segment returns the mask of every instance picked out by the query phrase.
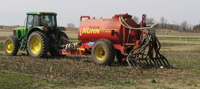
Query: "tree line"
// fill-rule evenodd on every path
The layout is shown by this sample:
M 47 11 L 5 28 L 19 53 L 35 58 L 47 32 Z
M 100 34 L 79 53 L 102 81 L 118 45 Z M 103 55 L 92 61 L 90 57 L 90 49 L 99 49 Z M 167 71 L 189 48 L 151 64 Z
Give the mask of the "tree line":
M 200 24 L 192 26 L 193 25 L 189 25 L 187 21 L 184 21 L 179 24 L 178 24 L 174 22 L 173 24 L 169 23 L 167 23 L 167 20 L 163 17 L 161 17 L 159 22 L 156 22 L 154 18 L 149 18 L 147 17 L 145 21 L 147 24 L 151 24 L 158 23 L 158 24 L 157 28 L 160 29 L 165 29 L 178 30 L 182 31 L 193 30 L 200 30 Z M 76 27 L 75 24 L 71 23 L 69 23 L 68 22 L 67 27 L 71 28 L 75 28 Z M 138 23 L 139 25 L 140 22 L 138 17 L 137 16 L 133 16 L 132 19 L 134 19 L 136 23 Z
M 181 22 L 181 24 L 177 24 L 174 22 L 173 24 L 169 23 L 167 23 L 167 20 L 163 17 L 161 17 L 159 22 L 156 22 L 155 19 L 151 18 L 146 18 L 145 22 L 148 24 L 151 24 L 158 23 L 158 27 L 156 28 L 163 29 L 180 30 L 182 31 L 193 30 L 200 30 L 200 24 L 198 25 L 193 26 L 187 23 L 189 22 L 185 21 Z M 136 23 L 140 23 L 138 17 L 134 16 L 133 19 L 134 19 Z

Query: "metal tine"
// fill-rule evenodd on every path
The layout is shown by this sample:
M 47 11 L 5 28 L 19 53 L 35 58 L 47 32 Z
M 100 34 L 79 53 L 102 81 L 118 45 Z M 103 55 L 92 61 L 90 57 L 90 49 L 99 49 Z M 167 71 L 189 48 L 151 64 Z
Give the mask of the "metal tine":
M 144 57 L 144 53 L 142 53 L 142 57 L 143 65 L 142 63 L 143 68 L 145 68 L 146 70 L 147 66 L 146 59 Z
M 136 54 L 136 58 L 137 59 L 133 60 L 136 65 L 136 66 L 140 67 L 141 63 L 139 56 L 141 54 Z M 138 61 L 138 62 L 137 63 L 137 61 Z
M 167 66 L 162 56 L 159 55 L 160 62 L 161 60 L 162 62 L 162 66 L 166 66 L 165 67 Z
M 159 57 L 154 58 L 156 59 L 158 68 L 159 68 L 163 65 L 162 64 Z
M 172 67 L 171 66 L 167 59 L 162 55 L 162 56 L 166 62 L 168 66 L 168 67 Z
M 155 58 L 158 64 L 158 68 L 159 67 L 163 66 L 162 62 L 160 61 L 160 57 L 156 56 Z
M 154 58 L 150 59 L 153 61 L 155 67 L 159 67 L 157 65 L 157 63 Z
M 137 67 L 137 64 L 135 60 L 130 60 L 132 64 L 134 67 L 134 68 Z
M 168 61 L 164 56 L 160 54 L 160 55 L 163 59 L 163 60 L 165 63 L 166 67 L 171 67 L 171 66 Z
M 147 69 L 147 67 L 151 67 L 153 66 L 149 64 L 148 59 L 145 59 L 146 65 L 145 65 Z
M 147 55 L 145 58 L 144 55 L 142 55 L 142 59 L 144 59 L 143 62 L 144 64 L 142 65 L 146 68 L 149 68 L 151 66 L 148 62 L 147 59 Z
M 152 69 L 153 66 L 154 68 L 154 66 L 151 59 L 146 60 L 148 61 Z
M 131 58 L 127 59 L 126 60 L 129 66 L 130 67 L 134 69 L 136 66 L 137 68 L 137 62 L 136 61 L 131 59 Z
M 168 65 L 165 60 L 165 58 L 161 55 L 159 53 L 159 55 L 162 60 L 162 62 L 163 62 L 165 67 L 169 66 Z
M 147 63 L 149 64 L 151 67 L 153 67 L 153 65 L 150 58 L 148 59 L 149 56 L 147 54 L 145 58 Z M 148 61 L 150 62 L 148 63 Z M 148 53 L 147 53 L 148 54 Z
M 133 68 L 133 67 L 129 59 L 126 59 L 127 63 L 128 63 L 129 67 Z
M 158 67 L 159 67 L 159 64 L 156 58 L 154 58 L 156 57 L 152 58 L 155 62 L 155 66 Z
M 143 68 L 147 69 L 149 66 L 146 61 L 146 59 L 141 61 L 143 61 Z
M 138 66 L 142 68 L 143 64 L 141 59 L 138 59 L 138 63 L 139 61 Z

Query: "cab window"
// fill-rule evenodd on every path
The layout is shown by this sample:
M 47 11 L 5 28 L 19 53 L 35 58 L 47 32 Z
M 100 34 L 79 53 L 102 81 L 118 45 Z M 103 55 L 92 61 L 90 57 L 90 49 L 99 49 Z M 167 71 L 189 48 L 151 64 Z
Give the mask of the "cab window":
M 33 15 L 28 15 L 27 18 L 27 28 L 29 28 L 33 27 Z
M 55 15 L 42 15 L 41 18 L 41 25 L 47 27 L 52 27 L 56 26 L 56 21 L 55 23 L 56 18 L 55 20 Z

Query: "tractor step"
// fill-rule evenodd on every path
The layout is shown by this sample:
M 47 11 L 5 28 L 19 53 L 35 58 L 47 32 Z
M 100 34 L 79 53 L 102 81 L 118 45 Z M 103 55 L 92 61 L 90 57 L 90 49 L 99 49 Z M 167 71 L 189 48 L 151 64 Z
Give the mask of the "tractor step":
M 26 48 L 27 41 L 26 37 L 24 37 L 21 42 L 20 50 L 24 51 Z

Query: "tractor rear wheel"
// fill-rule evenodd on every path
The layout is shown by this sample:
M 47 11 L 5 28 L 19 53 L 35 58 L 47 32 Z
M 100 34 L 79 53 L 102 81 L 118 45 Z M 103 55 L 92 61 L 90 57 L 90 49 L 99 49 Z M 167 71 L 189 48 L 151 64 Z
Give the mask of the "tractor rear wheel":
M 7 38 L 4 44 L 4 48 L 5 54 L 11 56 L 15 56 L 17 53 L 20 46 L 19 42 L 16 36 L 12 35 L 11 37 Z
M 92 48 L 92 53 L 91 53 L 93 61 L 97 64 L 104 65 L 111 65 L 113 63 L 115 56 L 115 49 L 111 41 L 110 41 L 106 39 L 101 39 L 97 41 L 96 41 L 93 47 Z
M 63 32 L 60 32 L 59 35 L 59 40 L 61 45 L 66 45 L 68 42 L 63 39 L 65 39 L 69 40 L 68 36 L 66 36 L 68 35 Z
M 27 46 L 29 55 L 33 57 L 45 57 L 47 54 L 49 47 L 49 40 L 46 35 L 39 31 L 36 31 L 32 33 L 31 34 L 28 38 L 28 41 Z
M 63 32 L 60 32 L 58 38 L 60 46 L 61 45 L 67 45 L 65 44 L 69 43 L 64 40 L 63 41 L 62 36 L 63 38 L 68 40 L 68 36 Z M 53 56 L 63 56 L 65 55 L 60 55 L 57 49 L 58 48 L 53 48 L 49 49 L 49 51 L 52 57 Z

